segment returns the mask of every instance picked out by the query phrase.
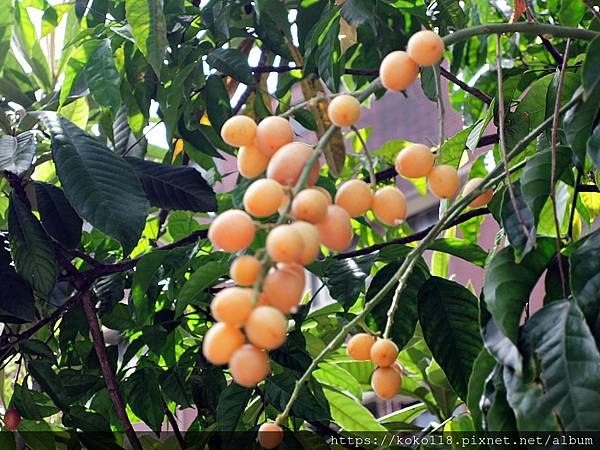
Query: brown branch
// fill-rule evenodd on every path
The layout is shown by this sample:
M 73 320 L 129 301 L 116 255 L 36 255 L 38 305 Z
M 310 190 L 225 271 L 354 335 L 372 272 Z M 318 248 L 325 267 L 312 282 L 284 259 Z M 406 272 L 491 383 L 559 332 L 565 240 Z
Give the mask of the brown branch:
M 440 74 L 450 81 L 458 86 L 465 91 L 469 93 L 475 97 L 479 99 L 488 105 L 491 104 L 492 98 L 488 95 L 482 91 L 469 85 L 456 77 L 456 76 L 444 68 L 445 67 L 440 66 Z
M 127 415 L 125 404 L 120 393 L 116 379 L 111 367 L 103 335 L 101 331 L 93 302 L 90 293 L 86 289 L 82 296 L 83 305 L 94 347 L 109 394 L 118 417 L 124 428 L 124 431 L 130 443 L 135 450 L 144 450 Z
M 600 12 L 597 10 L 595 8 L 591 1 L 587 0 L 583 0 L 583 2 L 591 12 L 592 12 L 596 19 L 597 20 L 600 22 Z
M 161 401 L 164 412 L 172 428 L 178 442 L 182 450 L 188 447 L 180 430 L 175 417 L 169 409 L 167 404 L 161 396 Z
M 576 168 L 577 172 L 576 178 L 572 204 L 569 219 L 569 223 L 568 230 L 567 234 L 572 241 L 573 235 L 574 220 L 576 208 L 578 196 L 582 186 L 581 187 L 582 171 Z
M 433 225 L 420 231 L 407 236 L 355 250 L 338 254 L 333 257 L 335 259 L 346 259 L 369 254 L 391 245 L 403 245 L 422 240 L 430 232 L 434 225 Z M 448 224 L 444 229 L 448 229 L 465 222 L 475 217 L 485 215 L 490 213 L 489 208 L 477 208 L 469 211 L 459 216 Z
M 556 199 L 557 165 L 558 137 L 558 130 L 560 115 L 561 100 L 566 72 L 567 72 L 567 63 L 571 40 L 567 39 L 562 67 L 560 72 L 556 95 L 551 134 L 551 169 L 550 192 L 550 197 L 552 204 L 556 238 L 556 242 L 557 260 L 564 300 L 568 298 L 568 291 L 565 270 L 561 256 L 561 236 L 560 225 L 558 215 L 558 207 Z
M 584 185 L 579 186 L 578 192 L 599 193 L 600 193 L 600 189 L 597 187 L 599 186 L 586 184 Z

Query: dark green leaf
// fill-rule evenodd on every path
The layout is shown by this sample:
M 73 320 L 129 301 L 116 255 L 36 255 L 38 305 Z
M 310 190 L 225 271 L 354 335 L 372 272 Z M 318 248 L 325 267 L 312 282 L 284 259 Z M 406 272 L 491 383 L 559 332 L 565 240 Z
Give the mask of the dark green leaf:
M 216 198 L 213 190 L 198 171 L 190 167 L 176 166 L 162 164 L 131 157 L 125 157 L 125 161 L 129 164 L 141 182 L 147 197 L 152 206 L 170 210 L 187 210 L 197 212 L 216 211 Z
M 0 308 L 20 320 L 28 321 L 33 319 L 35 312 L 33 293 L 30 285 L 26 283 L 21 276 L 17 274 L 12 264 L 12 259 L 10 253 L 5 247 L 5 236 L 0 233 L 0 277 L 2 280 L 2 289 L 0 289 Z
M 149 208 L 148 202 L 139 180 L 131 175 L 131 167 L 97 140 L 59 115 L 55 117 L 46 116 L 47 125 L 52 135 L 52 151 L 57 173 L 67 198 L 79 215 L 100 230 L 119 241 L 127 254 L 134 248 L 144 227 Z
M 0 170 L 5 170 L 20 175 L 27 171 L 31 166 L 36 148 L 34 135 L 30 132 L 25 132 L 15 137 L 10 135 L 0 136 Z
M 19 350 L 23 353 L 44 358 L 55 362 L 55 357 L 54 353 L 47 344 L 42 341 L 35 339 L 23 340 L 19 345 Z
M 514 202 L 508 187 L 505 191 L 502 199 L 501 214 L 502 225 L 511 245 L 515 250 L 515 258 L 518 262 L 536 247 L 536 231 L 533 213 L 525 201 L 521 188 L 520 182 L 513 182 Z
M 471 414 L 476 431 L 483 431 L 483 416 L 481 410 L 480 403 L 484 393 L 485 385 L 486 380 L 493 370 L 496 364 L 495 359 L 484 349 L 482 349 L 474 362 L 472 371 L 468 385 L 468 391 L 466 403 Z
M 562 0 L 560 6 L 559 15 L 560 21 L 563 25 L 567 26 L 576 27 L 579 23 L 583 17 L 586 11 L 586 7 L 583 1 L 575 0 Z
M 467 400 L 468 384 L 474 362 L 482 348 L 482 344 L 478 324 L 479 311 L 477 298 L 467 289 L 457 283 L 438 277 L 431 277 L 423 285 L 419 291 L 418 298 L 418 313 L 425 340 L 433 356 L 445 373 L 453 389 L 462 399 Z
M 132 282 L 130 300 L 129 304 L 133 318 L 138 325 L 149 324 L 154 305 L 148 297 L 147 292 L 159 268 L 162 264 L 168 253 L 162 250 L 156 250 L 142 256 L 136 267 Z
M 295 376 L 290 372 L 284 372 L 267 378 L 264 393 L 268 401 L 277 408 L 282 411 L 290 397 L 297 380 Z M 305 384 L 301 389 L 298 397 L 292 407 L 292 415 L 296 417 L 311 421 L 317 421 L 330 420 L 330 416 L 329 411 L 323 408 L 312 393 Z
M 596 85 L 595 89 L 590 92 L 586 101 L 578 103 L 577 105 L 566 112 L 564 120 L 564 127 L 567 140 L 580 163 L 583 164 L 585 159 L 587 142 L 593 129 L 594 121 L 600 108 L 600 85 Z
M 423 92 L 428 99 L 433 102 L 437 102 L 438 97 L 437 90 L 437 80 L 435 74 L 434 68 L 431 66 L 425 66 L 420 68 L 420 77 L 421 85 Z
M 215 261 L 211 261 L 197 268 L 191 275 L 189 279 L 183 286 L 179 293 L 176 309 L 176 316 L 182 314 L 186 306 L 197 302 L 202 296 L 204 290 L 208 287 L 213 285 L 219 278 L 227 273 L 229 269 L 229 264 Z
M 58 270 L 52 245 L 38 220 L 23 203 L 13 191 L 8 212 L 8 222 L 10 246 L 17 272 L 26 279 L 36 292 L 44 296 L 50 293 L 54 287 Z M 27 311 L 31 311 L 28 307 Z
M 417 310 L 417 296 L 420 288 L 429 276 L 425 263 L 421 264 L 417 264 L 407 281 L 406 286 L 402 292 L 399 301 L 398 307 L 394 316 L 394 322 L 392 327 L 390 337 L 401 350 L 410 340 L 414 334 L 418 319 Z M 390 307 L 396 290 L 393 288 L 386 294 L 385 298 L 374 307 L 368 318 L 368 323 L 372 329 L 384 331 L 387 320 L 387 312 Z M 390 279 L 394 275 L 401 265 L 401 260 L 387 265 L 379 270 L 374 277 L 370 284 L 365 297 L 366 301 L 370 301 L 382 288 Z
M 42 224 L 47 233 L 67 248 L 74 248 L 78 246 L 81 240 L 82 226 L 82 220 L 68 202 L 62 190 L 55 186 L 47 183 L 39 182 L 34 182 L 37 207 Z
M 317 63 L 320 76 L 328 88 L 333 92 L 339 92 L 339 87 L 340 79 L 342 72 L 340 61 L 341 52 L 339 38 L 339 20 L 335 20 L 330 26 L 323 38 L 319 43 L 319 51 Z
M 361 257 L 337 260 L 329 267 L 325 274 L 324 281 L 328 288 L 332 298 L 336 300 L 347 310 L 355 303 L 360 293 L 364 288 L 366 278 L 369 276 L 371 268 L 377 256 L 377 253 Z
M 492 373 L 486 382 L 485 399 L 483 402 L 485 403 L 485 429 L 488 431 L 496 431 L 513 432 L 517 430 L 516 421 L 514 414 L 507 400 L 506 389 L 504 385 L 502 374 L 502 366 L 497 365 Z
M 368 25 L 374 32 L 376 24 L 375 7 L 374 3 L 368 0 L 347 0 L 340 6 L 340 14 L 350 25 L 355 26 Z
M 575 302 L 562 301 L 552 303 L 533 315 L 523 328 L 531 352 L 541 361 L 541 379 L 545 388 L 543 396 L 545 402 L 549 402 L 560 418 L 560 422 L 566 431 L 583 431 L 593 429 L 600 421 L 600 411 L 597 406 L 600 402 L 600 355 L 581 311 Z
M 135 371 L 124 383 L 123 390 L 126 401 L 135 415 L 142 419 L 155 433 L 159 434 L 164 416 L 163 412 L 159 387 L 159 381 L 157 371 L 151 368 L 142 368 Z
M 163 0 L 156 0 L 152 1 L 142 0 L 126 0 L 125 4 L 127 19 L 129 25 L 137 46 L 145 57 L 154 70 L 155 74 L 160 78 L 161 68 L 164 62 L 165 53 L 167 45 L 167 31 L 166 22 L 163 9 Z
M 490 317 L 484 324 L 481 331 L 485 348 L 498 362 L 514 371 L 520 376 L 523 372 L 523 363 L 521 354 L 515 344 L 507 337 L 501 331 L 493 318 Z
M 312 360 L 306 349 L 306 344 L 304 336 L 300 331 L 292 331 L 288 335 L 286 340 L 282 346 L 270 352 L 269 355 L 271 359 L 284 367 L 303 372 L 308 368 Z
M 210 66 L 231 77 L 247 85 L 252 86 L 256 84 L 256 80 L 248 64 L 246 56 L 239 50 L 232 48 L 217 48 L 207 55 L 207 62 Z
M 431 250 L 442 252 L 458 257 L 474 264 L 480 267 L 484 267 L 486 259 L 488 255 L 486 251 L 481 248 L 478 244 L 462 239 L 456 238 L 440 238 L 433 241 L 428 248 Z
M 31 360 L 28 364 L 29 373 L 32 375 L 45 393 L 48 394 L 55 404 L 64 411 L 69 409 L 69 402 L 66 392 L 58 375 L 54 371 L 49 363 L 43 360 Z
M 108 109 L 115 116 L 121 104 L 120 85 L 120 76 L 116 68 L 109 41 L 105 40 L 96 47 L 87 64 L 84 71 L 89 89 L 93 99 L 99 105 Z
M 458 169 L 462 156 L 466 148 L 467 141 L 474 127 L 472 126 L 462 130 L 444 142 L 438 152 L 440 156 L 440 164 L 446 164 Z
M 205 86 L 203 90 L 208 117 L 213 127 L 220 132 L 222 126 L 226 120 L 230 118 L 233 114 L 227 89 L 221 76 L 216 75 L 212 75 L 207 78 Z
M 584 99 L 586 101 L 600 81 L 600 74 L 598 70 L 600 66 L 600 37 L 597 37 L 591 41 L 586 52 L 586 57 L 583 66 L 582 76 L 584 92 Z
M 596 168 L 596 169 L 600 170 L 600 124 L 594 128 L 592 135 L 589 138 L 586 145 L 586 149 L 587 155 Z
M 219 431 L 232 432 L 236 431 L 242 415 L 249 401 L 252 396 L 253 390 L 241 386 L 235 383 L 231 383 L 228 387 L 223 390 L 220 396 L 217 408 L 217 418 Z
M 487 307 L 502 333 L 517 345 L 519 324 L 523 309 L 528 300 L 532 289 L 555 253 L 555 240 L 548 238 L 539 238 L 536 249 L 531 252 L 519 263 L 515 263 L 514 249 L 510 247 L 504 248 L 495 255 L 488 264 L 485 276 L 483 292 Z

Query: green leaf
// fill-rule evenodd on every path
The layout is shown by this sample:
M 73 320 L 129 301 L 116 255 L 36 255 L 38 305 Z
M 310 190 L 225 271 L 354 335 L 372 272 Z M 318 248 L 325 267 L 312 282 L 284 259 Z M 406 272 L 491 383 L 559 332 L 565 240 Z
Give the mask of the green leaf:
M 318 369 L 313 372 L 313 375 L 317 381 L 338 390 L 345 391 L 351 394 L 357 399 L 362 399 L 362 390 L 360 384 L 356 378 L 346 370 L 335 364 L 325 362 L 320 364 Z
M 513 432 L 517 429 L 516 422 L 513 411 L 507 400 L 507 395 L 502 376 L 502 366 L 497 365 L 488 379 L 486 384 L 485 399 L 486 406 L 485 417 L 485 427 L 486 431 L 494 431 Z
M 410 424 L 420 416 L 427 412 L 427 406 L 423 403 L 415 403 L 411 405 L 381 417 L 377 419 L 378 422 L 387 426 L 394 425 L 394 423 Z
M 417 310 L 417 297 L 419 290 L 428 277 L 429 273 L 424 263 L 418 263 L 406 282 L 406 286 L 401 294 L 395 315 L 390 337 L 401 350 L 410 340 L 414 334 L 418 319 Z M 395 289 L 391 289 L 386 295 L 384 299 L 375 306 L 368 318 L 368 323 L 371 329 L 384 331 L 387 320 L 387 312 L 394 297 Z M 399 268 L 402 262 L 400 260 L 385 266 L 378 271 L 372 280 L 365 296 L 366 301 L 370 301 L 382 288 Z
M 476 243 L 467 240 L 456 238 L 448 237 L 446 238 L 440 238 L 433 241 L 428 248 L 432 250 L 449 254 L 465 260 L 474 264 L 480 267 L 484 267 L 488 253 Z
M 44 360 L 30 360 L 27 366 L 30 374 L 37 382 L 45 393 L 48 394 L 57 407 L 64 411 L 69 409 L 69 403 L 67 394 L 58 375 L 54 371 L 49 363 Z
M 476 431 L 483 431 L 483 415 L 481 410 L 480 403 L 484 393 L 485 385 L 487 379 L 496 365 L 495 359 L 488 353 L 486 349 L 482 349 L 472 365 L 472 372 L 468 384 L 468 390 L 466 403 L 471 414 Z
M 82 233 L 82 220 L 68 202 L 62 190 L 59 188 L 50 184 L 41 182 L 34 182 L 36 202 L 42 224 L 47 233 L 67 248 L 74 248 L 78 246 L 80 242 Z
M 265 396 L 269 402 L 278 409 L 283 411 L 287 402 L 290 398 L 297 380 L 292 373 L 288 371 L 267 378 L 264 391 Z M 330 413 L 318 402 L 314 394 L 308 388 L 305 384 L 301 389 L 297 399 L 293 404 L 291 414 L 296 417 L 311 421 L 326 421 L 331 419 Z
M 43 296 L 49 294 L 54 287 L 58 270 L 52 245 L 38 220 L 16 195 L 13 190 L 8 212 L 8 222 L 10 246 L 17 272 L 33 287 L 36 292 Z
M 324 392 L 330 406 L 332 419 L 346 431 L 359 431 L 363 432 L 367 431 L 376 432 L 386 431 L 386 429 L 375 419 L 370 411 L 356 400 L 331 388 L 325 387 Z
M 0 289 L 0 308 L 11 315 L 21 320 L 28 321 L 34 319 L 35 309 L 33 294 L 31 287 L 21 276 L 17 274 L 12 264 L 12 259 L 10 253 L 5 247 L 5 235 L 0 234 L 0 279 L 2 279 L 2 289 Z M 8 321 L 5 317 L 3 320 Z
M 523 359 L 519 350 L 513 342 L 509 338 L 504 335 L 493 318 L 490 317 L 486 320 L 482 318 L 482 335 L 485 348 L 499 363 L 514 370 L 520 376 L 523 372 Z M 489 312 L 484 311 L 485 304 L 479 304 L 482 311 L 482 316 L 489 316 Z
M 330 26 L 323 38 L 319 43 L 319 52 L 317 62 L 319 75 L 329 89 L 333 92 L 338 92 L 339 88 L 340 78 L 342 74 L 342 70 L 340 58 L 341 54 L 339 35 L 339 18 L 336 18 Z
M 600 37 L 597 37 L 591 41 L 586 52 L 586 57 L 583 64 L 582 78 L 584 93 L 584 99 L 586 101 L 600 81 L 600 74 L 598 70 L 600 66 Z
M 479 333 L 478 320 L 479 312 L 477 299 L 470 291 L 459 284 L 439 277 L 431 277 L 423 285 L 419 291 L 418 298 L 418 311 L 419 319 L 425 340 L 435 359 L 442 368 L 455 392 L 463 399 L 467 399 L 468 383 L 474 362 L 482 348 L 482 341 Z
M 95 227 L 119 241 L 127 255 L 135 246 L 145 225 L 149 205 L 139 180 L 131 175 L 131 169 L 129 165 L 100 142 L 59 115 L 54 117 L 45 116 L 47 126 L 52 136 L 52 151 L 57 173 L 67 198 L 79 215 Z
M 157 207 L 170 210 L 185 210 L 197 212 L 216 211 L 216 200 L 214 191 L 197 170 L 189 167 L 167 165 L 131 157 L 125 157 L 125 161 L 129 164 L 141 182 L 150 204 Z
M 15 0 L 9 0 L 0 11 L 0 72 L 2 71 L 3 65 L 10 48 L 13 31 L 14 2 Z
M 125 5 L 127 20 L 130 27 L 137 46 L 153 69 L 156 75 L 160 78 L 161 68 L 164 62 L 165 53 L 167 46 L 167 30 L 166 21 L 163 10 L 163 0 L 156 0 L 152 1 L 144 0 L 126 0 Z
M 270 358 L 275 362 L 283 366 L 283 367 L 303 372 L 308 368 L 312 360 L 306 349 L 306 343 L 303 333 L 297 330 L 295 330 L 288 334 L 287 339 L 281 347 L 269 352 Z
M 549 402 L 557 412 L 564 431 L 582 431 L 594 429 L 600 421 L 600 367 L 600 355 L 581 311 L 575 302 L 562 301 L 552 303 L 533 315 L 524 327 L 524 332 L 531 351 L 541 361 L 541 372 L 540 376 L 545 388 L 543 396 L 545 402 Z
M 586 152 L 591 161 L 596 168 L 596 169 L 600 170 L 600 124 L 594 128 L 592 135 L 589 138 L 586 145 Z
M 104 39 L 95 49 L 85 67 L 84 71 L 89 89 L 93 99 L 99 105 L 108 109 L 114 117 L 119 109 L 121 102 L 121 94 L 120 89 L 121 81 L 120 76 L 116 68 L 109 41 Z
M 222 126 L 233 114 L 228 91 L 221 76 L 216 75 L 212 75 L 207 78 L 205 86 L 203 90 L 207 113 L 210 122 L 215 129 L 220 132 Z
M 151 316 L 153 309 L 153 304 L 146 294 L 153 280 L 155 279 L 157 271 L 167 256 L 169 251 L 159 250 L 155 250 L 142 256 L 136 267 L 133 277 L 131 288 L 130 307 L 133 318 L 138 325 L 150 324 Z
M 239 50 L 232 48 L 217 48 L 209 53 L 207 57 L 207 62 L 210 66 L 231 77 L 247 85 L 252 86 L 256 84 L 256 80 L 248 64 L 247 57 Z
M 440 164 L 446 164 L 458 169 L 461 160 L 467 144 L 467 141 L 473 129 L 473 126 L 464 129 L 445 141 L 437 151 L 437 154 L 440 155 Z
M 61 107 L 65 106 L 81 74 L 83 74 L 85 69 L 96 49 L 100 45 L 102 41 L 92 39 L 84 41 L 75 51 L 73 51 L 66 63 L 64 70 L 64 80 L 60 92 L 59 104 Z
M 512 247 L 515 249 L 515 260 L 519 261 L 535 248 L 536 244 L 536 232 L 533 213 L 525 201 L 519 181 L 513 182 L 514 204 L 508 188 L 505 191 L 502 198 L 501 211 L 501 218 L 502 226 Z
M 369 0 L 347 0 L 340 6 L 340 15 L 351 25 L 357 27 L 363 25 L 368 25 L 375 33 L 376 29 L 375 5 Z
M 437 80 L 435 74 L 434 68 L 431 66 L 425 66 L 420 68 L 420 77 L 421 85 L 423 92 L 428 99 L 433 102 L 437 102 L 438 97 L 437 90 Z
M 361 257 L 336 260 L 327 270 L 324 277 L 324 281 L 330 292 L 331 297 L 340 303 L 346 311 L 353 305 L 364 288 L 366 280 L 370 273 L 371 268 L 377 257 L 376 253 Z
M 181 289 L 177 301 L 176 312 L 176 316 L 182 314 L 187 305 L 197 302 L 202 297 L 203 292 L 206 288 L 215 284 L 218 279 L 229 271 L 229 264 L 216 261 L 211 261 L 199 267 L 193 272 L 188 280 Z
M 28 339 L 30 340 L 25 340 L 19 343 L 19 351 L 26 354 L 31 355 L 38 356 L 55 362 L 55 355 L 53 351 L 47 344 L 42 341 L 35 339 Z
M 123 388 L 124 396 L 133 413 L 141 419 L 156 433 L 160 432 L 161 427 L 164 415 L 163 413 L 161 396 L 159 386 L 159 380 L 157 371 L 151 368 L 140 368 L 125 380 Z
M 543 207 L 549 199 L 550 195 L 552 156 L 551 149 L 547 149 L 537 153 L 528 160 L 520 180 L 522 196 L 532 213 L 536 225 L 538 224 Z M 556 170 L 557 180 L 563 178 L 568 171 L 572 169 L 571 156 L 572 154 L 570 148 L 565 146 L 558 146 L 556 156 Z
M 219 398 L 217 406 L 217 415 L 218 427 L 220 431 L 234 432 L 237 428 L 243 413 L 248 403 L 252 396 L 253 390 L 241 386 L 235 383 L 231 383 L 228 387 L 223 390 Z
M 569 257 L 569 284 L 574 298 L 585 317 L 592 332 L 596 338 L 597 342 L 600 342 L 600 305 L 598 299 L 600 288 L 600 231 L 595 231 L 588 236 L 580 247 L 575 250 Z
M 515 262 L 514 250 L 511 246 L 501 250 L 489 261 L 485 275 L 483 293 L 487 307 L 502 333 L 517 345 L 519 324 L 523 309 L 529 298 L 531 291 L 554 255 L 555 251 L 555 241 L 550 238 L 540 238 L 535 249 L 522 259 L 520 263 Z
M 567 26 L 576 27 L 579 23 L 583 17 L 586 11 L 586 7 L 583 1 L 575 0 L 562 0 L 560 5 L 559 16 L 560 21 L 563 25 Z
M 472 128 L 467 139 L 466 144 L 467 148 L 472 152 L 475 152 L 478 144 L 493 117 L 494 113 L 495 104 L 495 100 L 494 98 L 488 107 L 485 115 L 483 119 L 479 120 Z
M 590 92 L 586 101 L 580 102 L 574 107 L 567 111 L 564 118 L 564 128 L 567 140 L 582 166 L 585 159 L 587 142 L 590 136 L 596 116 L 600 107 L 600 85 L 596 85 L 596 88 Z
M 34 135 L 30 132 L 25 132 L 15 137 L 10 135 L 0 136 L 0 169 L 13 173 L 17 175 L 21 175 L 27 171 L 31 166 L 35 153 L 36 147 Z

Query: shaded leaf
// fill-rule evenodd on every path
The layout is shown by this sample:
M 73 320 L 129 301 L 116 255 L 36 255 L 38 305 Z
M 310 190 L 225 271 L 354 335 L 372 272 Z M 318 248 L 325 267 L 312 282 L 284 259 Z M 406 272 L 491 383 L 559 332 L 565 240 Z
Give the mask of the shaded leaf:
M 535 248 L 536 244 L 536 232 L 533 213 L 525 201 L 520 182 L 513 182 L 514 202 L 507 187 L 502 198 L 501 211 L 501 218 L 502 226 L 512 247 L 515 249 L 515 260 L 519 261 Z
M 82 228 L 82 220 L 68 202 L 63 192 L 60 188 L 50 184 L 41 182 L 34 182 L 37 207 L 42 224 L 47 233 L 67 248 L 74 248 L 78 246 L 81 240 Z
M 295 376 L 289 372 L 284 372 L 267 378 L 264 390 L 265 396 L 269 402 L 282 411 L 290 397 L 297 380 Z M 330 420 L 331 418 L 329 411 L 324 409 L 305 384 L 300 391 L 298 398 L 293 404 L 291 414 L 296 417 L 311 421 L 315 421 Z
M 600 37 L 595 37 L 589 44 L 586 52 L 586 56 L 583 65 L 582 77 L 584 93 L 584 100 L 586 100 L 591 94 L 600 81 L 600 74 L 598 70 L 600 66 Z
M 252 396 L 253 390 L 241 386 L 235 383 L 231 383 L 228 387 L 223 390 L 219 398 L 217 409 L 217 413 L 218 427 L 220 431 L 224 431 L 231 432 L 236 431 L 239 422 L 248 402 Z
M 361 257 L 336 260 L 327 270 L 324 277 L 324 281 L 329 290 L 331 297 L 336 300 L 347 310 L 355 303 L 360 293 L 364 288 L 366 278 L 369 276 L 371 268 L 377 257 L 376 253 Z
M 486 349 L 482 349 L 473 364 L 472 372 L 468 384 L 468 391 L 466 403 L 471 414 L 476 431 L 483 431 L 483 416 L 480 405 L 484 392 L 486 381 L 496 365 L 495 359 L 488 353 Z
M 567 140 L 582 166 L 585 159 L 587 142 L 593 129 L 594 121 L 600 108 L 600 85 L 596 85 L 596 88 L 590 92 L 586 101 L 579 102 L 576 106 L 567 111 L 564 118 L 564 129 Z
M 2 289 L 0 289 L 0 308 L 15 317 L 21 320 L 28 321 L 33 319 L 35 312 L 33 293 L 31 287 L 21 276 L 17 274 L 13 265 L 11 256 L 7 248 L 5 248 L 5 236 L 0 233 L 0 277 L 2 280 Z M 9 322 L 6 318 L 2 320 Z
M 229 94 L 221 76 L 216 75 L 212 75 L 207 78 L 205 86 L 203 90 L 208 117 L 213 127 L 220 132 L 222 126 L 226 120 L 230 118 L 233 114 L 229 98 Z
M 7 135 L 0 137 L 0 170 L 5 170 L 13 173 L 17 175 L 21 175 L 31 167 L 36 148 L 34 135 L 30 132 L 25 132 L 15 137 Z
M 474 264 L 480 267 L 484 267 L 488 253 L 476 243 L 467 240 L 456 238 L 448 237 L 446 238 L 440 238 L 433 241 L 428 248 L 432 250 L 449 254 L 458 257 Z
M 231 77 L 247 85 L 253 86 L 257 82 L 248 64 L 246 56 L 239 50 L 232 48 L 217 48 L 209 53 L 207 57 L 207 62 L 210 66 Z
M 109 41 L 104 39 L 95 49 L 91 56 L 85 68 L 84 72 L 90 92 L 95 102 L 99 105 L 108 109 L 114 117 L 119 109 L 121 102 L 120 83 L 120 76 L 116 68 Z
M 325 387 L 324 392 L 329 402 L 331 411 L 332 419 L 346 431 L 386 431 L 386 429 L 375 419 L 370 411 L 356 400 L 331 388 Z
M 133 413 L 140 418 L 156 433 L 160 432 L 163 419 L 163 410 L 161 404 L 161 397 L 157 372 L 151 368 L 140 368 L 125 380 L 123 387 L 124 396 Z

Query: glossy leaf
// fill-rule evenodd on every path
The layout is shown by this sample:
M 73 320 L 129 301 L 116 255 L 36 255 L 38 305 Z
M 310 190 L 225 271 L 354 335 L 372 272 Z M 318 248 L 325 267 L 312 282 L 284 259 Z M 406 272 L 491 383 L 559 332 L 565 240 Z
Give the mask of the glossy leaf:
M 535 223 L 533 213 L 529 206 L 526 202 L 522 191 L 520 182 L 513 182 L 514 202 L 507 187 L 502 198 L 501 211 L 501 219 L 502 225 L 510 243 L 515 251 L 515 260 L 519 261 L 535 248 L 537 242 Z
M 283 410 L 290 397 L 296 382 L 296 378 L 291 372 L 284 372 L 267 378 L 264 390 L 264 394 L 268 401 L 280 410 Z M 291 412 L 293 416 L 307 420 L 313 420 L 317 421 L 330 420 L 331 416 L 328 410 L 324 409 L 322 405 L 318 402 L 313 393 L 308 388 L 305 384 L 300 391 L 298 398 L 294 403 Z
M 600 170 L 600 125 L 597 125 L 594 129 L 592 134 L 589 138 L 586 145 L 586 151 L 587 155 L 596 168 L 596 169 Z
M 136 244 L 144 227 L 149 205 L 139 180 L 131 175 L 131 168 L 127 163 L 94 138 L 60 116 L 54 118 L 47 116 L 47 125 L 52 135 L 52 151 L 57 173 L 67 198 L 79 215 L 100 230 L 122 243 L 126 255 L 130 252 Z
M 25 132 L 15 137 L 7 135 L 0 137 L 0 170 L 5 170 L 13 173 L 17 175 L 21 175 L 31 167 L 36 148 L 34 135 L 30 132 Z
M 365 25 L 369 26 L 375 31 L 376 21 L 374 6 L 369 0 L 348 0 L 343 2 L 340 8 L 340 15 L 351 25 L 356 26 Z
M 217 407 L 217 415 L 219 430 L 222 431 L 232 432 L 236 430 L 239 422 L 248 402 L 252 396 L 252 390 L 241 386 L 235 383 L 231 383 L 221 394 Z
M 584 100 L 588 98 L 600 81 L 600 75 L 598 72 L 598 68 L 600 65 L 600 37 L 597 37 L 591 41 L 588 47 L 585 60 L 583 66 L 582 76 L 584 92 Z
M 362 257 L 337 260 L 328 268 L 325 274 L 324 281 L 328 288 L 332 298 L 336 300 L 347 310 L 355 303 L 360 293 L 364 288 L 366 278 L 370 275 L 371 268 L 377 256 L 376 253 Z
M 9 50 L 13 31 L 14 0 L 9 0 L 1 10 L 0 8 L 0 70 L 1 72 L 5 60 Z
M 477 298 L 467 289 L 456 283 L 439 277 L 431 277 L 423 285 L 419 291 L 418 298 L 418 311 L 419 319 L 425 340 L 435 359 L 442 368 L 455 392 L 463 399 L 467 399 L 468 383 L 474 362 L 482 348 L 482 344 L 477 324 L 479 314 Z
M 332 419 L 346 431 L 385 431 L 384 427 L 378 423 L 369 410 L 362 405 L 357 401 L 335 390 L 325 387 L 324 392 L 330 404 Z
M 57 187 L 47 183 L 34 182 L 37 207 L 42 224 L 47 233 L 67 248 L 76 248 L 80 242 L 82 231 L 82 220 L 68 202 L 62 190 Z
M 115 116 L 121 104 L 120 85 L 120 77 L 115 64 L 109 41 L 105 40 L 99 44 L 91 55 L 84 71 L 87 82 L 92 96 L 95 102 L 101 106 L 109 109 L 109 111 Z
M 495 359 L 488 353 L 486 349 L 482 349 L 473 364 L 472 372 L 468 384 L 468 391 L 466 403 L 469 409 L 476 431 L 483 431 L 483 417 L 480 404 L 484 393 L 486 380 L 493 370 L 496 365 Z
M 595 89 L 589 93 L 588 98 L 567 111 L 564 118 L 564 128 L 567 140 L 578 159 L 581 164 L 584 162 L 586 153 L 586 145 L 592 131 L 595 118 L 600 108 L 600 85 L 597 85 Z
M 233 114 L 227 89 L 221 77 L 217 75 L 212 75 L 207 78 L 204 90 L 205 101 L 207 110 L 207 114 L 210 122 L 216 130 L 220 131 L 222 126 L 226 120 L 230 118 Z
M 449 254 L 470 262 L 480 267 L 484 267 L 487 256 L 487 252 L 481 248 L 478 244 L 462 239 L 447 237 L 434 240 L 428 249 Z
M 33 320 L 35 311 L 33 293 L 31 287 L 16 271 L 12 263 L 12 258 L 6 245 L 5 239 L 5 235 L 0 235 L 0 277 L 3 283 L 3 287 L 0 291 L 0 309 L 21 320 L 26 321 Z M 5 318 L 4 320 L 9 321 Z
M 127 19 L 137 46 L 153 69 L 159 78 L 163 64 L 167 44 L 167 33 L 166 22 L 163 10 L 163 0 L 156 0 L 152 1 L 142 0 L 126 0 L 125 4 Z
M 125 380 L 123 387 L 124 397 L 127 403 L 135 415 L 139 417 L 156 433 L 160 431 L 164 415 L 161 403 L 161 396 L 159 388 L 159 380 L 156 370 L 149 368 L 138 368 L 134 373 Z
M 247 59 L 241 51 L 233 48 L 219 48 L 212 51 L 207 57 L 207 61 L 210 66 L 231 77 L 249 86 L 256 84 L 256 80 L 248 64 Z

